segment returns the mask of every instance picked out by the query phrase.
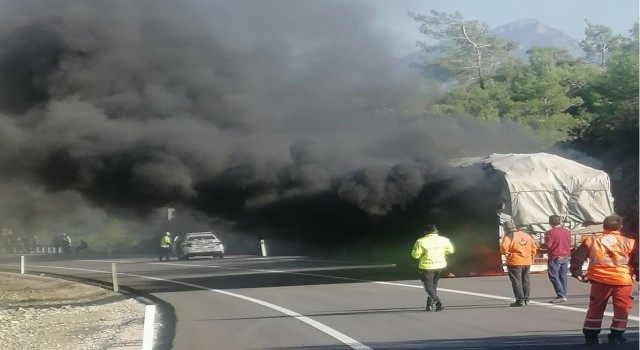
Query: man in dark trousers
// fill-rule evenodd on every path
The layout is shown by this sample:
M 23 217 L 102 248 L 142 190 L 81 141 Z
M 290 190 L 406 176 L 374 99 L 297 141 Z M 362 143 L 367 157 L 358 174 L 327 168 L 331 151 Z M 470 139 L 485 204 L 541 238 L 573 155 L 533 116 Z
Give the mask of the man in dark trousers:
M 521 307 L 529 304 L 530 290 L 530 268 L 537 251 L 537 245 L 530 235 L 522 231 L 518 230 L 514 222 L 508 221 L 503 224 L 505 233 L 501 242 L 500 247 L 501 253 L 505 255 L 507 268 L 515 299 L 515 301 L 509 305 L 512 307 Z
M 166 232 L 162 237 L 160 243 L 159 261 L 163 261 L 163 257 L 168 262 L 171 250 L 172 241 L 171 238 L 171 234 L 170 232 Z
M 419 276 L 427 293 L 427 301 L 425 311 L 431 311 L 435 307 L 435 311 L 440 311 L 444 310 L 444 306 L 437 294 L 437 286 L 443 270 L 447 266 L 446 255 L 454 253 L 454 247 L 448 238 L 439 235 L 435 225 L 427 225 L 425 228 L 424 236 L 418 239 L 415 243 L 411 253 L 412 257 L 419 260 L 418 266 L 419 270 Z
M 548 253 L 548 277 L 556 293 L 556 297 L 549 303 L 562 303 L 566 301 L 567 291 L 568 270 L 571 246 L 571 234 L 569 230 L 561 226 L 562 222 L 562 218 L 558 215 L 551 215 L 549 218 L 549 224 L 553 227 L 546 232 L 544 240 Z
M 583 325 L 583 333 L 586 344 L 600 344 L 598 337 L 601 331 L 604 312 L 611 297 L 613 305 L 613 316 L 608 337 L 608 343 L 614 345 L 626 343 L 626 338 L 622 336 L 626 329 L 628 317 L 633 304 L 633 275 L 638 282 L 638 246 L 635 240 L 622 235 L 622 218 L 617 215 L 612 215 L 605 218 L 603 222 L 603 233 L 593 236 L 587 237 L 577 249 L 572 253 L 570 267 L 571 275 L 580 281 L 591 284 L 589 305 Z M 587 273 L 583 274 L 582 268 L 584 263 L 588 258 L 589 262 Z

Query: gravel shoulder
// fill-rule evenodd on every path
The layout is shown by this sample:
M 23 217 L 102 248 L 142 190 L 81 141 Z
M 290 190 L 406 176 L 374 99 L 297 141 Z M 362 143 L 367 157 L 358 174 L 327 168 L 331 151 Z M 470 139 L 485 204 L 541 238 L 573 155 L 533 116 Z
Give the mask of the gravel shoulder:
M 3 349 L 49 349 L 90 350 L 97 349 L 126 350 L 141 349 L 142 341 L 145 304 L 138 300 L 101 287 L 42 275 L 35 275 L 0 272 L 0 343 Z

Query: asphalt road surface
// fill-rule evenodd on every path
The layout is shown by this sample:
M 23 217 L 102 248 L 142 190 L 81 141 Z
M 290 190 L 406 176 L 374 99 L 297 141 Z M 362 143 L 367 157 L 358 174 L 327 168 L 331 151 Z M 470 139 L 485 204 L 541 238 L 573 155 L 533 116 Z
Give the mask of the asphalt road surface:
M 570 278 L 568 302 L 557 305 L 547 303 L 555 296 L 546 274 L 533 274 L 532 279 L 532 301 L 529 307 L 515 308 L 508 306 L 513 300 L 508 276 L 442 278 L 439 284 L 439 294 L 447 308 L 441 312 L 424 312 L 425 293 L 420 282 L 408 271 L 403 271 L 391 265 L 376 265 L 345 261 L 333 261 L 299 257 L 228 256 L 223 259 L 195 258 L 185 261 L 158 262 L 156 257 L 97 256 L 82 254 L 65 256 L 29 255 L 25 258 L 25 271 L 61 274 L 111 283 L 111 263 L 116 263 L 119 286 L 143 293 L 172 306 L 172 327 L 167 327 L 169 341 L 158 342 L 157 349 L 197 350 L 206 349 L 309 349 L 568 349 L 595 348 L 583 344 L 581 329 L 588 302 L 589 286 Z M 626 332 L 628 343 L 614 347 L 620 349 L 639 349 L 638 333 L 639 313 L 637 295 Z M 21 257 L 14 255 L 0 256 L 0 269 L 19 271 Z M 601 339 L 605 341 L 612 315 L 610 305 L 605 315 Z M 614 348 L 608 344 L 595 347 Z

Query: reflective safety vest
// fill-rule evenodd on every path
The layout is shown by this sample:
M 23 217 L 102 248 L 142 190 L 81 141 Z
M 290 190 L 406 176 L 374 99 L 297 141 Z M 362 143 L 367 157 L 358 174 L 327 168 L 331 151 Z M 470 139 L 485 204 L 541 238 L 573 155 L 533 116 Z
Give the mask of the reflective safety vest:
M 583 243 L 589 250 L 589 264 L 586 276 L 591 280 L 605 284 L 614 285 L 633 285 L 632 271 L 630 259 L 635 241 L 622 235 L 619 231 L 605 230 L 602 234 L 595 236 L 586 238 Z
M 428 270 L 441 269 L 447 267 L 446 255 L 454 253 L 454 247 L 448 238 L 439 235 L 435 233 L 424 236 L 416 241 L 411 253 L 412 257 L 419 260 L 418 269 Z
M 165 235 L 165 236 L 162 237 L 160 244 L 161 248 L 166 248 L 170 247 L 171 243 L 171 241 L 170 237 Z
M 527 266 L 531 265 L 537 252 L 537 246 L 530 234 L 520 231 L 515 231 L 505 234 L 500 244 L 500 250 L 502 254 L 506 256 L 505 264 L 509 266 Z

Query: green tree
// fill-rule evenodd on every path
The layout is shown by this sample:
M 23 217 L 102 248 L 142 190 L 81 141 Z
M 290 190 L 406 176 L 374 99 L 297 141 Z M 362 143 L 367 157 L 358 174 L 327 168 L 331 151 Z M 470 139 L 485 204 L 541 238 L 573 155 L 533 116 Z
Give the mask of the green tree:
M 537 47 L 529 51 L 529 65 L 522 67 L 516 77 L 512 79 L 510 97 L 513 102 L 511 110 L 507 112 L 511 118 L 531 127 L 548 131 L 549 141 L 565 138 L 570 129 L 576 126 L 579 121 L 570 113 L 570 109 L 579 107 L 583 102 L 579 96 L 573 96 L 571 92 L 572 86 L 571 82 L 577 66 L 583 65 L 579 61 L 572 57 L 570 53 L 563 49 L 548 47 Z
M 460 115 L 465 115 L 474 118 L 494 122 L 498 122 L 505 117 L 504 110 L 510 110 L 510 107 L 504 107 L 510 102 L 509 97 L 504 83 L 489 80 L 483 89 L 479 85 L 465 86 L 459 83 L 450 89 L 448 94 L 444 95 L 432 108 L 437 111 L 444 113 Z
M 629 31 L 629 37 L 623 37 L 621 45 L 619 47 L 620 53 L 625 54 L 629 54 L 631 55 L 638 52 L 639 44 L 640 44 L 638 40 L 639 36 L 639 24 L 637 21 Z
M 599 74 L 600 71 L 581 62 L 565 50 L 549 47 L 541 47 L 530 50 L 528 64 L 514 58 L 506 61 L 485 84 L 484 89 L 476 85 L 466 86 L 460 83 L 452 87 L 447 94 L 432 107 L 440 112 L 470 115 L 476 118 L 493 121 L 511 120 L 540 131 L 540 135 L 543 141 L 550 143 L 567 137 L 567 132 L 585 120 L 585 113 L 579 108 L 583 103 L 582 98 L 577 93 L 586 83 L 585 81 L 590 74 Z
M 629 38 L 623 39 L 621 45 L 613 51 L 605 66 L 606 70 L 592 79 L 583 90 L 584 108 L 595 116 L 588 125 L 572 130 L 574 139 L 570 144 L 585 152 L 602 160 L 605 169 L 611 177 L 616 210 L 625 217 L 625 226 L 636 234 L 638 229 L 638 163 L 639 159 L 638 144 L 639 91 L 638 26 L 636 22 Z
M 516 42 L 503 39 L 489 34 L 489 28 L 486 24 L 475 21 L 464 20 L 460 12 L 449 14 L 432 10 L 430 15 L 409 14 L 420 24 L 419 30 L 428 37 L 439 42 L 435 45 L 430 45 L 424 42 L 417 43 L 426 53 L 438 53 L 424 65 L 434 71 L 445 72 L 465 85 L 478 84 L 483 90 L 486 86 L 486 81 L 517 46 Z M 434 69 L 434 65 L 441 68 L 440 70 Z
M 602 25 L 598 25 L 585 20 L 586 25 L 585 32 L 585 39 L 578 43 L 585 53 L 587 61 L 596 65 L 601 68 L 604 68 L 609 55 L 613 51 L 620 45 L 623 40 L 621 35 L 614 34 L 611 28 Z
M 604 67 L 610 52 L 619 47 L 623 39 L 622 35 L 614 34 L 611 28 L 601 25 L 592 23 L 587 20 L 584 21 L 587 25 L 584 31 L 585 38 L 580 42 L 580 46 L 585 53 L 587 62 L 592 63 L 601 68 L 605 68 Z

